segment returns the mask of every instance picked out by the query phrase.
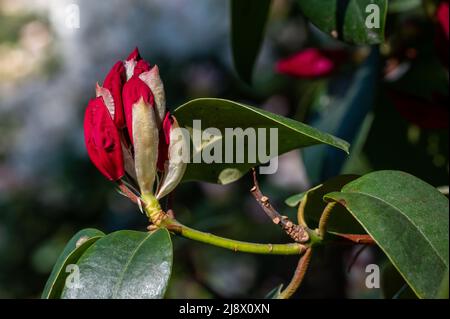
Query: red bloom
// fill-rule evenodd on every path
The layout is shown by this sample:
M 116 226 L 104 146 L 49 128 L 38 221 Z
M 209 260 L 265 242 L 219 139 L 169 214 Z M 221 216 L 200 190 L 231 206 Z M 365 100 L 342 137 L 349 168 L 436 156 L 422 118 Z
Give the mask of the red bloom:
M 125 175 L 124 168 L 122 151 L 119 134 L 108 110 L 102 98 L 98 97 L 90 101 L 85 113 L 84 126 L 85 141 L 89 157 L 93 163 L 105 177 L 112 181 L 116 181 Z
M 436 16 L 439 24 L 447 40 L 449 40 L 449 31 L 450 27 L 449 14 L 449 3 L 445 1 L 444 1 L 439 4 L 439 5 L 436 12 Z
M 137 102 L 142 98 L 147 103 L 153 107 L 154 105 L 154 97 L 152 92 L 148 86 L 137 76 L 133 76 L 123 87 L 123 101 L 125 117 L 129 135 L 131 142 L 133 142 L 132 117 L 132 111 L 133 105 Z
M 450 26 L 449 15 L 449 2 L 444 1 L 439 4 L 436 13 L 436 18 L 437 22 L 435 39 L 435 43 L 437 50 L 439 56 L 444 66 L 448 68 L 449 42 L 449 30 Z
M 157 166 L 159 171 L 164 171 L 164 165 L 165 163 L 168 159 L 168 150 L 170 143 L 170 133 L 172 128 L 173 120 L 172 116 L 171 116 L 170 112 L 167 112 L 162 125 L 159 136 L 158 153 L 158 161 Z
M 125 122 L 123 110 L 122 97 L 122 89 L 126 79 L 126 75 L 125 68 L 122 61 L 118 61 L 109 72 L 104 81 L 103 87 L 108 89 L 112 96 L 114 103 L 114 122 L 118 128 L 122 128 L 125 126 Z
M 424 98 L 397 91 L 390 91 L 389 95 L 397 110 L 404 119 L 424 129 L 444 129 L 449 127 L 448 118 L 449 114 L 448 103 L 448 98 L 435 93 L 430 101 Z
M 323 51 L 313 48 L 305 50 L 285 59 L 278 61 L 276 67 L 276 71 L 279 73 L 291 75 L 303 78 L 310 78 L 326 76 L 330 74 L 335 68 L 335 62 Z

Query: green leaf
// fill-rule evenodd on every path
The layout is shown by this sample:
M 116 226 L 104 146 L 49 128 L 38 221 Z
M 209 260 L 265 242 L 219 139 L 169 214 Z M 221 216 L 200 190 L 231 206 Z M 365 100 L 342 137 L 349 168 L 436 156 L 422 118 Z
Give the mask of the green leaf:
M 299 0 L 298 2 L 305 16 L 315 25 L 324 32 L 346 42 L 354 44 L 377 44 L 384 41 L 384 33 L 388 4 L 388 0 Z M 366 8 L 372 4 L 378 5 L 379 11 L 379 27 L 370 28 L 366 26 L 366 20 L 372 21 L 372 11 L 366 12 Z
M 338 138 L 291 119 L 250 106 L 222 99 L 205 98 L 191 101 L 175 109 L 175 115 L 181 125 L 192 130 L 194 120 L 201 120 L 201 129 L 216 128 L 220 130 L 221 135 L 202 145 L 198 152 L 209 148 L 213 145 L 218 145 L 223 150 L 225 143 L 223 139 L 225 128 L 240 128 L 244 130 L 248 128 L 257 130 L 259 128 L 278 128 L 278 152 L 274 157 L 297 148 L 320 144 L 327 144 L 347 152 L 350 144 Z M 236 181 L 241 177 L 251 168 L 260 164 L 256 155 L 256 164 L 247 160 L 249 154 L 245 154 L 244 163 L 225 163 L 224 150 L 222 153 L 222 163 L 212 163 L 208 164 L 203 161 L 199 163 L 189 163 L 183 180 L 200 180 L 215 183 L 226 184 Z M 248 153 L 250 146 L 258 151 L 258 141 L 250 144 L 246 138 L 245 153 Z M 266 142 L 270 141 L 270 131 L 266 130 Z M 267 147 L 265 154 L 269 154 L 269 147 Z
M 381 286 L 383 293 L 384 299 L 417 299 L 415 294 L 405 281 L 401 275 L 398 271 L 392 264 L 390 261 L 387 261 L 382 270 L 381 282 Z
M 285 200 L 285 204 L 289 206 L 290 207 L 297 207 L 303 199 L 307 192 L 301 192 L 303 193 L 296 194 L 289 197 Z
M 84 229 L 75 234 L 66 245 L 56 262 L 43 290 L 41 298 L 48 299 L 59 298 L 62 292 L 66 279 L 69 274 L 66 270 L 66 267 L 70 264 L 75 264 L 85 251 L 96 241 L 105 235 L 103 232 L 95 229 Z
M 341 190 L 343 186 L 359 177 L 356 175 L 342 175 L 333 178 L 305 192 L 305 196 L 302 200 L 306 198 L 307 202 L 304 211 L 305 220 L 309 227 L 313 229 L 317 228 L 318 226 L 321 215 L 327 204 L 323 198 L 328 193 Z M 361 226 L 355 219 L 344 207 L 336 206 L 333 210 L 327 224 L 327 230 L 330 232 L 344 233 L 359 234 L 364 234 L 365 232 Z
M 231 0 L 231 32 L 232 52 L 236 71 L 241 78 L 249 84 L 252 79 L 252 75 L 255 62 L 258 56 L 262 41 L 264 36 L 266 23 L 270 9 L 271 0 Z
M 79 270 L 79 282 L 65 288 L 61 297 L 69 299 L 127 299 L 137 299 L 163 298 L 170 277 L 172 265 L 172 245 L 169 233 L 164 228 L 151 233 L 124 230 L 112 233 L 100 239 L 86 251 L 77 263 Z
M 341 192 L 334 192 L 326 195 L 326 199 L 338 202 L 347 208 L 377 243 L 401 274 L 408 284 L 420 298 L 435 298 L 439 296 L 439 291 L 443 278 L 448 271 L 449 257 L 449 208 L 448 199 L 432 186 L 409 174 L 397 171 L 378 171 L 364 176 L 344 186 Z
M 358 142 L 358 137 L 361 136 L 364 120 L 368 114 L 372 109 L 375 98 L 375 89 L 378 77 L 379 69 L 379 53 L 377 48 L 372 48 L 369 55 L 355 72 L 341 74 L 328 83 L 325 91 L 319 95 L 316 101 L 311 107 L 317 111 L 310 112 L 310 116 L 312 121 L 309 123 L 318 129 L 347 140 L 352 144 L 351 154 L 354 155 L 355 142 Z M 321 146 L 317 146 L 303 151 L 303 158 L 309 178 L 313 184 L 317 184 L 332 177 L 340 175 L 344 164 L 349 158 L 338 152 L 334 149 Z M 347 82 L 347 86 L 342 84 Z
M 282 287 L 283 289 L 283 284 L 281 284 L 271 290 L 265 297 L 264 299 L 279 299 L 279 297 L 281 293 Z
M 389 13 L 400 13 L 402 12 L 412 10 L 421 7 L 422 3 L 422 0 L 391 0 L 389 4 Z

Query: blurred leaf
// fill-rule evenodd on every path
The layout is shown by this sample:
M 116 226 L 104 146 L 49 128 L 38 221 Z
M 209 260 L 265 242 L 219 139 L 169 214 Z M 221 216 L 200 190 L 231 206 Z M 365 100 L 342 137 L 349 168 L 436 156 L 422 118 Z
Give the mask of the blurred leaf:
M 172 265 L 172 245 L 169 233 L 164 228 L 152 233 L 147 232 L 127 231 L 129 230 L 115 232 L 102 238 L 89 248 L 77 262 L 79 269 L 79 283 L 69 287 L 65 287 L 61 298 L 74 299 L 140 299 L 159 298 L 163 297 L 170 277 Z
M 444 275 L 448 271 L 449 255 L 449 210 L 448 199 L 432 186 L 407 173 L 396 171 L 378 171 L 364 176 L 344 186 L 341 192 L 334 192 L 326 195 L 326 199 L 338 202 L 347 208 L 363 226 L 384 252 L 399 271 L 409 285 L 420 298 L 437 298 Z
M 360 177 L 356 175 L 342 175 L 333 178 L 305 192 L 307 200 L 304 213 L 306 222 L 311 229 L 317 228 L 321 215 L 327 204 L 324 200 L 323 197 L 330 192 L 339 191 L 348 183 Z M 327 230 L 331 232 L 358 234 L 365 234 L 364 230 L 351 214 L 342 206 L 335 206 L 328 222 Z
M 297 207 L 303 199 L 307 192 L 301 192 L 303 193 L 296 194 L 291 196 L 285 200 L 285 204 L 289 206 L 290 207 Z
M 278 152 L 277 156 L 294 149 L 319 144 L 327 144 L 347 152 L 349 145 L 344 141 L 297 121 L 253 107 L 227 100 L 208 98 L 204 98 L 191 101 L 175 109 L 175 115 L 182 126 L 192 129 L 194 120 L 201 120 L 202 130 L 209 128 L 216 128 L 220 130 L 222 137 L 218 136 L 202 144 L 201 149 L 196 151 L 210 150 L 213 145 L 223 148 L 225 143 L 223 138 L 226 128 L 239 128 L 243 129 L 252 128 L 257 132 L 257 128 L 278 128 Z M 247 154 L 245 154 L 247 162 L 241 163 L 226 163 L 222 155 L 222 163 L 193 163 L 189 163 L 183 180 L 198 180 L 222 184 L 226 184 L 236 181 L 250 169 L 261 163 L 249 163 Z M 254 144 L 249 144 L 248 138 L 245 142 L 245 153 L 252 147 L 258 152 L 258 137 Z M 270 136 L 269 130 L 266 135 L 266 146 L 269 146 Z
M 384 34 L 388 4 L 388 0 L 323 0 L 319 1 L 315 0 L 297 0 L 305 16 L 315 25 L 324 32 L 351 44 L 377 44 L 384 42 Z M 372 11 L 366 12 L 366 8 L 372 4 L 378 6 L 379 10 L 379 27 L 368 28 L 365 20 L 372 21 L 371 17 Z
M 362 125 L 368 113 L 372 110 L 375 90 L 375 83 L 377 79 L 379 54 L 377 49 L 373 48 L 369 56 L 363 64 L 359 67 L 355 73 L 350 76 L 344 74 L 330 81 L 326 92 L 323 92 L 322 97 L 317 100 L 319 104 L 311 106 L 320 110 L 311 116 L 310 124 L 319 129 L 344 139 L 353 144 L 361 131 Z M 304 161 L 309 178 L 313 184 L 317 184 L 332 177 L 340 174 L 343 166 L 347 158 L 332 149 L 316 146 L 302 151 Z
M 40 298 L 47 299 L 59 298 L 64 287 L 66 279 L 69 274 L 66 270 L 67 265 L 71 264 L 75 264 L 85 251 L 88 248 L 99 239 L 105 235 L 103 232 L 95 229 L 85 229 L 80 231 L 72 237 L 63 250 L 61 254 L 58 258 L 48 279 L 43 292 Z
M 265 297 L 265 299 L 279 299 L 279 297 L 281 293 L 282 287 L 283 289 L 283 284 L 280 284 L 280 285 L 272 289 Z
M 398 13 L 414 9 L 419 7 L 423 4 L 421 0 L 390 0 L 389 5 L 388 12 L 391 13 Z
M 261 45 L 264 35 L 266 22 L 270 11 L 271 0 L 231 0 L 231 33 L 232 49 L 235 67 L 238 74 L 247 83 L 251 83 L 253 70 Z

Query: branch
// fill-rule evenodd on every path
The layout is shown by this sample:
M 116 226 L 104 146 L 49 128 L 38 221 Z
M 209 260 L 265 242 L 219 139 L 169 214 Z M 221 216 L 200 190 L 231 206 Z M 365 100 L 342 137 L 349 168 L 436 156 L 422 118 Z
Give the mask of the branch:
M 217 236 L 212 234 L 203 232 L 193 229 L 181 224 L 168 216 L 164 222 L 164 227 L 174 233 L 193 240 L 204 243 L 238 252 L 272 255 L 297 255 L 302 254 L 306 251 L 307 247 L 298 243 L 280 244 L 268 244 L 254 243 L 239 241 Z
M 330 237 L 326 240 L 328 241 L 329 240 L 334 243 L 341 244 L 348 244 L 353 245 L 357 244 L 370 245 L 375 245 L 376 243 L 373 238 L 369 235 L 359 234 L 346 234 L 336 233 L 330 234 L 329 232 L 328 236 Z
M 255 169 L 252 169 L 254 186 L 252 187 L 250 191 L 254 197 L 266 214 L 272 221 L 274 223 L 281 226 L 281 227 L 291 238 L 297 242 L 301 243 L 305 243 L 310 239 L 308 233 L 305 228 L 290 221 L 287 216 L 283 216 L 277 212 L 273 206 L 271 205 L 268 197 L 263 195 L 259 187 L 259 183 L 258 183 Z
M 300 259 L 296 269 L 294 275 L 289 284 L 280 294 L 279 299 L 289 299 L 298 289 L 303 281 L 304 277 L 309 265 L 312 253 L 312 249 L 308 248 L 305 253 Z

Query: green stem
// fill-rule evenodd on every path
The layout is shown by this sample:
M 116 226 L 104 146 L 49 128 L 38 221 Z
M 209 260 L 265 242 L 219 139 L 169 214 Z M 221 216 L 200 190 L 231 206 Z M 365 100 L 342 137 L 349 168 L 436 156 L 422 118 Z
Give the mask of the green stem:
M 327 205 L 323 211 L 319 221 L 319 236 L 322 238 L 324 238 L 327 228 L 327 224 L 331 214 L 332 210 L 336 204 L 335 202 L 332 202 L 328 204 Z
M 297 243 L 281 244 L 267 244 L 253 243 L 234 240 L 218 236 L 193 229 L 183 225 L 173 219 L 166 219 L 164 223 L 165 227 L 170 231 L 189 239 L 238 252 L 272 255 L 300 255 L 306 250 L 306 246 Z

